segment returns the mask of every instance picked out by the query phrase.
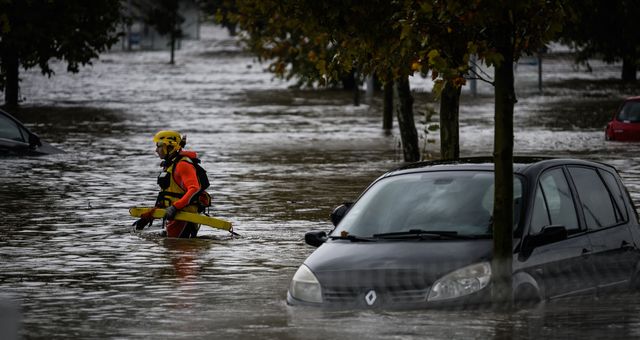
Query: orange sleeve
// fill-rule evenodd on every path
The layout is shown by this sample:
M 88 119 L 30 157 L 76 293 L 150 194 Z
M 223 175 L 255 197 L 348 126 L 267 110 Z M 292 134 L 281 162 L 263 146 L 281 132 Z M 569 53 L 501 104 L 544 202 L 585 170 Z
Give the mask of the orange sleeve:
M 175 166 L 174 175 L 174 179 L 179 186 L 185 191 L 185 195 L 180 199 L 172 204 L 178 209 L 182 209 L 189 204 L 190 200 L 197 194 L 200 189 L 200 184 L 199 184 L 195 168 L 191 163 L 185 161 L 181 161 Z

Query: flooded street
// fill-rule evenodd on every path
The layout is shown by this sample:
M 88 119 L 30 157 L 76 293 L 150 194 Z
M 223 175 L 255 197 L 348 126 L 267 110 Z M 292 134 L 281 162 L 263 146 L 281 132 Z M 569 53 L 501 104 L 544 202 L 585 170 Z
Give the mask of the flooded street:
M 482 311 L 322 311 L 288 307 L 284 301 L 289 282 L 300 263 L 315 249 L 303 243 L 305 231 L 330 229 L 329 214 L 337 204 L 355 199 L 369 182 L 400 163 L 399 132 L 383 133 L 380 97 L 355 108 L 350 92 L 288 89 L 291 84 L 274 79 L 250 56 L 241 53 L 234 41 L 216 28 L 204 26 L 201 41 L 187 41 L 176 55 L 176 65 L 168 66 L 169 52 L 110 52 L 76 74 L 67 74 L 63 64 L 54 64 L 55 76 L 49 79 L 34 70 L 22 73 L 21 95 L 27 99 L 15 115 L 42 138 L 68 153 L 41 157 L 2 159 L 0 170 L 0 260 L 0 299 L 12 301 L 21 309 L 21 334 L 26 338 L 210 338 L 243 339 L 421 338 L 438 339 L 466 338 L 525 339 L 552 338 L 616 338 L 640 336 L 640 297 L 630 296 L 551 303 L 511 315 Z M 579 157 L 604 161 L 618 168 L 637 206 L 640 202 L 640 144 L 605 142 L 603 128 L 622 97 L 637 95 L 637 90 L 598 78 L 619 77 L 619 67 L 592 62 L 593 73 L 574 67 L 570 60 L 556 59 L 545 62 L 545 95 L 537 95 L 537 65 L 518 65 L 516 86 L 519 96 L 515 117 L 515 150 L 517 154 Z M 159 221 L 143 233 L 132 232 L 129 207 L 154 204 L 160 163 L 154 153 L 153 134 L 167 128 L 188 134 L 187 148 L 198 152 L 210 176 L 213 199 L 212 214 L 231 221 L 240 238 L 232 238 L 228 233 L 202 227 L 199 234 L 204 239 L 180 240 L 158 238 Z M 473 97 L 464 89 L 460 116 L 462 156 L 491 155 L 493 142 L 493 99 L 489 85 L 479 84 L 479 96 Z M 432 102 L 429 81 L 414 79 L 416 112 L 423 112 Z M 428 152 L 437 155 L 438 144 L 427 144 Z

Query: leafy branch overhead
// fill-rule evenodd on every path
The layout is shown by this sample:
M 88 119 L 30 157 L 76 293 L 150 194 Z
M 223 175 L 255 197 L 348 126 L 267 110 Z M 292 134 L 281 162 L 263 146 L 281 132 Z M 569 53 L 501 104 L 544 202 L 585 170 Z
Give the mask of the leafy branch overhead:
M 53 72 L 49 64 L 52 59 L 64 60 L 67 64 L 67 71 L 77 72 L 80 65 L 88 64 L 117 41 L 118 24 L 121 17 L 120 7 L 122 2 L 118 0 L 96 0 L 91 2 L 80 0 L 32 0 L 8 1 L 0 1 L 0 50 L 2 51 L 1 62 L 0 86 L 4 89 L 7 103 L 15 106 L 18 101 L 18 70 L 20 66 L 26 69 L 38 66 L 45 75 L 51 76 Z
M 236 0 L 235 11 L 226 11 L 227 17 L 241 27 L 245 44 L 263 60 L 271 61 L 269 70 L 282 78 L 302 77 L 310 83 L 317 82 L 322 85 L 339 79 L 343 75 L 356 69 L 361 75 L 375 75 L 385 82 L 415 74 L 430 75 L 436 82 L 436 91 L 446 82 L 451 82 L 457 87 L 464 85 L 468 76 L 491 82 L 489 78 L 480 74 L 469 74 L 471 56 L 475 55 L 486 64 L 492 66 L 505 61 L 492 42 L 501 29 L 492 24 L 492 19 L 508 2 L 511 7 L 510 25 L 514 27 L 514 56 L 534 53 L 560 31 L 564 16 L 563 1 L 530 0 L 517 2 L 480 0 L 472 1 L 432 1 L 428 2 L 371 0 L 364 3 L 352 1 L 320 1 L 304 0 L 293 2 L 285 2 L 274 0 Z

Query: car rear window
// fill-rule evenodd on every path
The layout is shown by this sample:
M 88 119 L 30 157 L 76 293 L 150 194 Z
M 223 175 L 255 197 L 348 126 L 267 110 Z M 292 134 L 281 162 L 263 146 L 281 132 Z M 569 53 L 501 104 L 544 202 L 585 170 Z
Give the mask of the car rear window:
M 622 108 L 618 114 L 617 119 L 620 121 L 636 122 L 640 122 L 640 102 L 630 101 L 624 104 Z

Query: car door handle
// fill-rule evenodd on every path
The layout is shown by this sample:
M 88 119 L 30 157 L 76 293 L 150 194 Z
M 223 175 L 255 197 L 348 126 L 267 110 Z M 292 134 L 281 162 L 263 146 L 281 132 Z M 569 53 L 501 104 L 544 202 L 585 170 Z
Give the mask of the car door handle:
M 625 250 L 631 250 L 635 247 L 633 245 L 625 240 L 624 240 L 621 242 L 620 249 Z
M 589 256 L 591 252 L 591 250 L 586 248 L 583 248 L 581 254 L 583 256 Z

